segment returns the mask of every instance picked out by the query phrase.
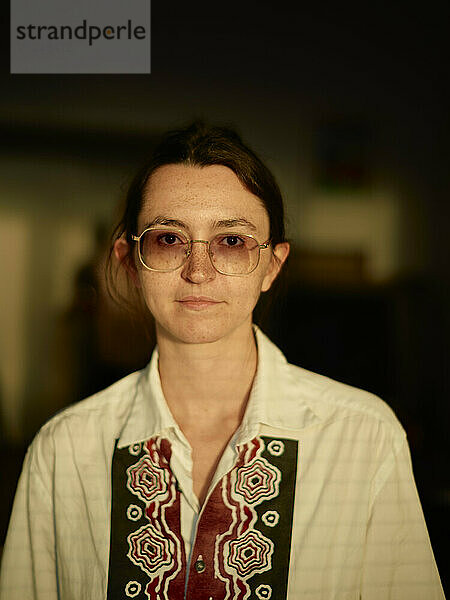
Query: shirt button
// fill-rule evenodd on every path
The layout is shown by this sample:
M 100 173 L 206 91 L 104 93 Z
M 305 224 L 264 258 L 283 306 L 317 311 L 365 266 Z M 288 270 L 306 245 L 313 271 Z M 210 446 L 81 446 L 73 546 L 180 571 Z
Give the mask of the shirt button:
M 206 567 L 205 564 L 205 563 L 201 557 L 199 557 L 195 563 L 194 567 L 197 572 L 198 573 L 202 573 L 204 572 Z

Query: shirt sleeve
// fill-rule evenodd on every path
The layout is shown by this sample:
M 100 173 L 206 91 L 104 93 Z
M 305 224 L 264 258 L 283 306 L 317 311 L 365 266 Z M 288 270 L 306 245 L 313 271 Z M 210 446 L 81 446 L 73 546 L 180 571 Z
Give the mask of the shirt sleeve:
M 392 454 L 389 468 L 384 468 L 383 483 L 378 488 L 372 507 L 367 533 L 361 592 L 361 600 L 443 600 L 444 595 L 435 561 L 413 475 L 409 448 L 405 437 L 398 451 Z
M 35 440 L 27 451 L 17 489 L 2 558 L 0 585 L 0 600 L 54 600 L 58 599 L 57 586 L 52 491 L 52 476 L 46 460 L 39 459 L 39 445 Z

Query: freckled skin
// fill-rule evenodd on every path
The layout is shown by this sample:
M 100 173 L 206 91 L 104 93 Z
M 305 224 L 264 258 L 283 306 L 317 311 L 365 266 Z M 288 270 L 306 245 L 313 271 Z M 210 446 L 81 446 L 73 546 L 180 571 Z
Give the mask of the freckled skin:
M 261 292 L 269 288 L 279 269 L 273 256 L 271 247 L 261 251 L 260 263 L 254 272 L 245 276 L 229 276 L 218 273 L 210 263 L 206 244 L 193 244 L 192 253 L 185 265 L 173 272 L 163 273 L 148 271 L 136 260 L 137 275 L 144 298 L 155 319 L 158 333 L 181 342 L 194 344 L 213 342 L 226 337 L 242 327 L 249 327 L 253 310 Z M 253 234 L 260 244 L 269 238 L 269 217 L 261 201 L 244 187 L 231 169 L 221 165 L 214 165 L 201 168 L 183 165 L 167 165 L 158 169 L 149 180 L 145 193 L 143 206 L 138 223 L 138 234 L 157 216 L 180 220 L 186 224 L 186 233 L 193 239 L 210 240 L 216 233 L 228 231 L 213 229 L 214 220 L 244 217 L 256 226 L 256 232 L 243 225 L 233 228 L 233 232 Z M 190 310 L 177 301 L 187 296 L 207 296 L 221 302 L 201 311 Z

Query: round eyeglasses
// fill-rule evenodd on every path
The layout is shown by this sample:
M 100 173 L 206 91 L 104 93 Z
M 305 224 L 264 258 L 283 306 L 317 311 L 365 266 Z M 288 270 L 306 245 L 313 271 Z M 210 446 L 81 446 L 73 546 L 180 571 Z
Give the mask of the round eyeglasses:
M 132 234 L 132 240 L 138 242 L 138 252 L 140 261 L 145 268 L 152 271 L 165 272 L 173 271 L 184 265 L 192 252 L 192 243 L 206 243 L 211 262 L 216 271 L 225 275 L 240 276 L 249 274 L 256 269 L 259 263 L 261 249 L 266 249 L 270 244 L 270 240 L 261 245 L 253 236 L 239 233 L 220 233 L 210 240 L 189 240 L 181 230 L 171 229 L 164 229 L 151 227 L 146 229 L 138 236 Z

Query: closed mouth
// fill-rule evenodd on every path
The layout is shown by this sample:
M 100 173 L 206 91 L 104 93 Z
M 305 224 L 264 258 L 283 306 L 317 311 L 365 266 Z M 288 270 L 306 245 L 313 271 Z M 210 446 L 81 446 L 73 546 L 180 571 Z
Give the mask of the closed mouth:
M 188 296 L 178 300 L 178 302 L 193 303 L 198 303 L 202 304 L 209 303 L 218 303 L 221 301 L 218 301 L 212 298 L 204 296 L 194 297 L 196 296 Z

